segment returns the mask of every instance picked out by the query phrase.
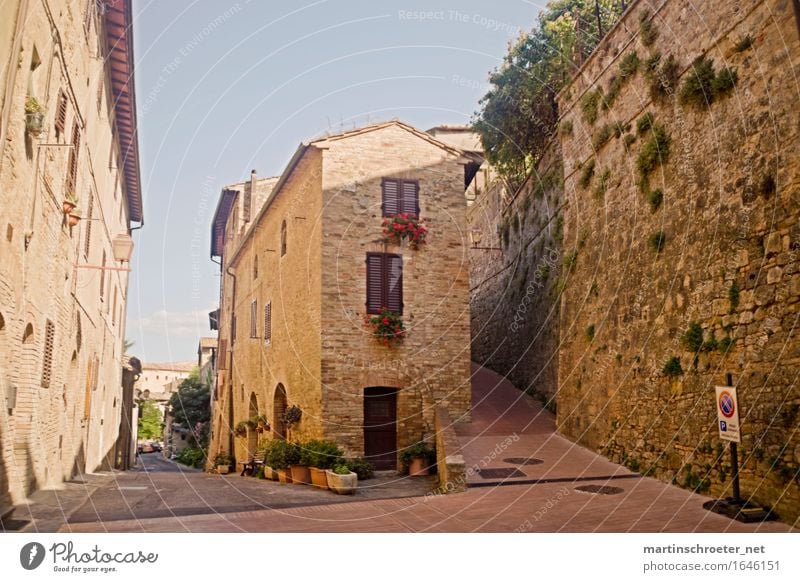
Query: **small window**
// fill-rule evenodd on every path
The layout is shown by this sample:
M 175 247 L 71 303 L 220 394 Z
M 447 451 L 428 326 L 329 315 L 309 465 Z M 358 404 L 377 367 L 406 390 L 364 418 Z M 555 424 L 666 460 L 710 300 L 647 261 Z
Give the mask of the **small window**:
M 402 315 L 403 308 L 402 282 L 402 259 L 400 255 L 385 253 L 367 253 L 367 312 L 372 314 L 379 313 L 384 308 Z
M 251 338 L 257 338 L 257 300 L 253 300 L 251 303 L 250 333 Z
M 286 222 L 287 221 L 283 220 L 281 226 L 280 240 L 281 256 L 285 255 L 287 251 L 287 227 Z
M 258 258 L 257 254 L 255 254 L 253 260 L 253 278 L 254 280 L 258 278 Z
M 22 344 L 32 344 L 34 340 L 34 329 L 32 324 L 28 323 L 23 333 L 22 340 Z
M 271 302 L 267 302 L 264 307 L 264 338 L 265 344 L 271 344 Z
M 78 163 L 80 144 L 80 128 L 77 121 L 73 124 L 72 143 L 71 141 L 72 146 L 69 151 L 66 184 L 66 193 L 74 195 L 76 192 L 78 167 Z
M 418 198 L 419 186 L 417 181 L 393 179 L 382 179 L 382 210 L 383 216 L 388 217 L 394 216 L 398 214 L 409 214 L 419 216 L 419 202 Z
M 47 320 L 45 330 L 45 341 L 41 382 L 42 387 L 49 388 L 51 383 L 52 375 L 52 363 L 54 343 L 55 327 L 52 321 Z

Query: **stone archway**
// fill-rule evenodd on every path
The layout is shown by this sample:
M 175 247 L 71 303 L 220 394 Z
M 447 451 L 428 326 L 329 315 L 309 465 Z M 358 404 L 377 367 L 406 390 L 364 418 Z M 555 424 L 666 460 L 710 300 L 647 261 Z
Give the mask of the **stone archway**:
M 284 413 L 288 405 L 287 394 L 284 385 L 279 383 L 276 387 L 273 399 L 273 419 L 272 424 L 273 434 L 275 438 L 286 439 L 286 428 L 283 419 Z

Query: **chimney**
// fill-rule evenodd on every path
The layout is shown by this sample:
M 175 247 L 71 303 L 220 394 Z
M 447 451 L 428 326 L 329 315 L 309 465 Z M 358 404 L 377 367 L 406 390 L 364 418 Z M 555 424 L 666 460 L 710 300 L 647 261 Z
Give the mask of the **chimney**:
M 255 192 L 257 176 L 256 170 L 254 168 L 251 172 L 250 181 L 249 185 L 245 185 L 245 194 L 243 204 L 243 218 L 244 222 L 249 222 L 251 218 L 252 203 Z

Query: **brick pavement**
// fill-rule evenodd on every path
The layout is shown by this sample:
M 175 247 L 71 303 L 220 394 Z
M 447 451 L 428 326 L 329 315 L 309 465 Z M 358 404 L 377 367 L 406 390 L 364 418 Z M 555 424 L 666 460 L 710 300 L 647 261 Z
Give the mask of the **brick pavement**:
M 544 463 L 533 466 L 520 466 L 525 476 L 503 486 L 474 474 L 470 478 L 471 488 L 465 493 L 453 495 L 435 495 L 264 510 L 107 522 L 101 527 L 108 531 L 135 532 L 505 532 L 513 531 L 550 532 L 789 532 L 791 527 L 781 523 L 742 524 L 703 510 L 702 505 L 708 498 L 652 479 L 639 476 L 555 434 L 553 416 L 532 399 L 514 389 L 508 382 L 487 370 L 473 366 L 474 421 L 457 429 L 463 452 L 469 463 L 479 463 L 489 455 L 486 467 L 515 467 L 514 463 L 503 463 L 504 458 L 519 456 L 540 458 Z M 613 496 L 579 491 L 577 487 L 593 484 L 617 487 L 623 490 Z M 97 522 L 64 525 L 60 531 L 86 532 L 99 530 Z M 509 434 L 520 437 L 492 456 L 499 443 L 505 443 Z M 556 482 L 518 483 L 522 480 L 561 480 Z

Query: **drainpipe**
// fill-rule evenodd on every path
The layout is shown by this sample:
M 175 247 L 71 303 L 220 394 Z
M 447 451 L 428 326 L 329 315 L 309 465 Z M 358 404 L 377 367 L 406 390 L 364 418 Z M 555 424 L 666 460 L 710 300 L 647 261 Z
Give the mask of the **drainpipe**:
M 232 457 L 235 455 L 235 444 L 233 432 L 234 412 L 233 400 L 234 388 L 234 345 L 235 343 L 234 328 L 236 297 L 236 274 L 231 272 L 229 266 L 225 271 L 233 280 L 230 324 L 230 357 L 228 390 L 229 394 L 228 403 L 228 420 L 229 424 L 228 437 L 229 445 L 228 449 Z

